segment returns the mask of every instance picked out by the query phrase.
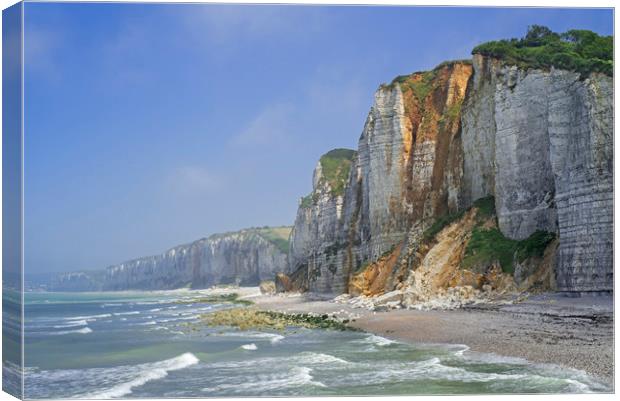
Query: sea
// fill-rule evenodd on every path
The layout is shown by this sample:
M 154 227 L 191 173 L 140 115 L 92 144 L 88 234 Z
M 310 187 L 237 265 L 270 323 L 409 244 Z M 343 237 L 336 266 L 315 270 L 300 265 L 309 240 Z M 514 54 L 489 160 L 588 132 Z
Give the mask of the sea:
M 228 327 L 209 327 L 201 322 L 200 316 L 219 310 L 239 306 L 226 303 L 203 303 L 198 300 L 203 293 L 196 291 L 68 293 L 25 293 L 25 397 L 31 399 L 62 398 L 150 398 L 272 396 L 467 394 L 568 393 L 609 392 L 609 388 L 580 371 L 549 365 L 535 365 L 522 360 L 470 352 L 466 346 L 416 345 L 406 344 L 368 333 L 291 327 L 283 331 L 242 331 Z

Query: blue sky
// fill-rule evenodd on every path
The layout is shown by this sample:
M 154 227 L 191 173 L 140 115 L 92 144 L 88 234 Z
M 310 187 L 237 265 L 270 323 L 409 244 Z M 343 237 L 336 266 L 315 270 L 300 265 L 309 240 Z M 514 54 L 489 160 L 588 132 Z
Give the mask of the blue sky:
M 378 7 L 261 6 L 119 4 L 26 3 L 25 14 L 25 248 L 27 273 L 100 268 L 136 257 L 159 253 L 170 247 L 216 233 L 252 226 L 293 224 L 299 198 L 310 191 L 312 171 L 320 155 L 335 147 L 355 148 L 376 88 L 397 75 L 428 69 L 445 60 L 469 57 L 472 47 L 487 40 L 523 36 L 528 24 L 545 24 L 557 32 L 577 28 L 612 34 L 611 10 Z

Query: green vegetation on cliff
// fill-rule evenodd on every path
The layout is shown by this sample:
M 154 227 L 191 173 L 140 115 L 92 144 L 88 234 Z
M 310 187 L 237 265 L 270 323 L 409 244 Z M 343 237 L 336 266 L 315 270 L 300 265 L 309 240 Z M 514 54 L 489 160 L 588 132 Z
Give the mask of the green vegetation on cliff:
M 424 231 L 423 236 L 424 240 L 431 240 L 442 230 L 449 225 L 462 217 L 469 209 L 448 214 L 437 218 L 433 224 L 429 228 Z M 495 214 L 494 196 L 489 196 L 487 197 L 478 199 L 474 203 L 472 207 L 478 208 L 478 217 L 489 217 Z
M 311 207 L 314 203 L 314 197 L 312 193 L 305 196 L 301 199 L 300 207 L 305 209 Z
M 321 178 L 319 184 L 325 183 L 329 184 L 332 196 L 338 196 L 343 195 L 347 182 L 353 160 L 357 152 L 349 149 L 340 148 L 329 151 L 320 158 L 321 172 Z M 301 199 L 300 208 L 309 208 L 317 202 L 319 193 L 313 192 Z
M 397 84 L 406 84 L 413 76 L 418 75 L 422 75 L 423 84 L 418 84 L 418 88 L 415 90 L 420 98 L 425 99 L 424 92 L 429 89 L 428 84 L 436 75 L 439 70 L 445 67 L 451 67 L 456 64 L 462 64 L 471 65 L 472 61 L 468 59 L 461 59 L 459 60 L 453 60 L 445 61 L 436 66 L 432 70 L 426 71 L 417 71 L 410 74 L 404 75 L 400 75 L 394 78 L 391 82 L 387 87 L 392 87 Z
M 257 230 L 259 235 L 273 244 L 283 253 L 288 254 L 289 248 L 289 238 L 292 228 L 287 226 L 281 227 L 263 227 Z
M 292 227 L 288 226 L 272 227 L 265 226 L 261 227 L 253 227 L 237 231 L 213 234 L 207 238 L 211 240 L 220 239 L 234 235 L 252 234 L 256 234 L 271 243 L 283 253 L 288 254 L 289 246 L 289 237 Z
M 584 75 L 594 72 L 598 72 L 613 76 L 613 36 L 601 36 L 589 30 L 570 30 L 564 33 L 555 33 L 546 27 L 538 25 L 531 25 L 524 38 L 518 39 L 503 40 L 486 42 L 474 48 L 471 54 L 478 54 L 499 59 L 511 65 L 516 65 L 523 68 L 548 69 L 552 67 L 578 72 Z
M 323 179 L 329 183 L 333 195 L 337 196 L 343 194 L 351 167 L 353 158 L 356 154 L 355 150 L 345 149 L 334 149 L 323 155 L 320 159 Z
M 472 231 L 471 237 L 467 245 L 461 267 L 475 270 L 476 266 L 486 266 L 495 261 L 499 262 L 504 272 L 513 273 L 514 269 L 513 263 L 515 259 L 520 262 L 530 257 L 536 256 L 541 257 L 546 248 L 556 235 L 546 231 L 538 230 L 524 240 L 513 240 L 504 236 L 498 228 L 485 226 L 489 218 L 496 219 L 495 200 L 492 195 L 475 201 L 472 207 L 477 209 L 477 222 Z M 469 209 L 441 216 L 423 233 L 423 240 L 428 241 L 433 240 L 444 228 L 462 218 L 471 208 Z
M 555 234 L 541 230 L 537 230 L 527 238 L 523 240 L 513 240 L 505 237 L 498 228 L 493 228 L 486 229 L 479 226 L 474 228 L 471 238 L 465 251 L 465 257 L 463 258 L 462 267 L 469 268 L 476 265 L 486 265 L 496 260 L 499 261 L 503 271 L 509 273 L 513 273 L 514 269 L 513 262 L 515 258 L 520 262 L 530 257 L 536 256 L 541 257 L 549 243 L 555 238 Z

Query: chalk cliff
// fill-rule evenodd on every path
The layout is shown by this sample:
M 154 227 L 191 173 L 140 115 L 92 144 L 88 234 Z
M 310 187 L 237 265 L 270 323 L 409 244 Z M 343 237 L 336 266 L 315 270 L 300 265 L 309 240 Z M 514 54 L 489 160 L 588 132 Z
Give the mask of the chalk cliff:
M 253 228 L 230 233 L 213 235 L 188 244 L 175 247 L 159 255 L 140 258 L 109 267 L 103 270 L 78 272 L 61 274 L 52 282 L 51 289 L 57 291 L 73 291 L 158 290 L 182 288 L 203 288 L 218 284 L 258 285 L 262 280 L 272 280 L 276 273 L 285 271 L 288 263 L 288 239 L 291 227 L 277 227 L 275 228 Z
M 478 197 L 491 194 L 495 196 L 499 227 L 505 236 L 516 239 L 526 238 L 538 229 L 558 233 L 560 239 L 557 270 L 558 289 L 564 291 L 612 291 L 613 281 L 613 79 L 597 72 L 584 78 L 578 73 L 555 69 L 549 71 L 520 69 L 474 54 L 474 80 L 463 113 L 464 197 L 467 203 Z
M 468 211 L 478 199 L 492 202 L 493 212 L 489 222 L 479 222 L 460 232 L 451 264 L 462 270 L 468 252 L 486 248 L 485 242 L 503 244 L 513 254 L 480 253 L 474 276 L 467 284 L 479 289 L 489 280 L 480 278 L 492 271 L 511 279 L 514 288 L 537 282 L 529 276 L 545 277 L 545 287 L 570 292 L 611 291 L 613 287 L 613 81 L 610 76 L 596 72 L 585 74 L 553 68 L 537 69 L 514 66 L 494 58 L 475 54 L 472 61 L 447 62 L 430 71 L 398 77 L 390 84 L 379 87 L 360 139 L 357 153 L 353 153 L 347 185 L 335 196 L 316 179 L 322 173 L 320 163 L 316 170 L 311 202 L 301 205 L 292 231 L 289 276 L 279 278 L 281 289 L 340 293 L 377 294 L 419 285 L 413 282 L 421 271 L 430 271 L 428 255 L 436 255 L 432 248 L 447 241 L 434 240 L 437 223 Z M 445 267 L 449 261 L 433 256 L 434 269 Z M 444 288 L 464 283 L 455 279 L 441 281 Z M 536 255 L 522 256 L 536 247 Z
M 293 229 L 290 273 L 305 283 L 297 286 L 312 291 L 339 292 L 346 291 L 351 274 L 404 241 L 412 226 L 424 227 L 433 223 L 435 216 L 458 210 L 459 204 L 460 182 L 462 175 L 462 155 L 460 139 L 460 110 L 473 69 L 469 62 L 445 63 L 430 72 L 422 72 L 398 78 L 389 85 L 382 85 L 375 94 L 375 101 L 368 115 L 358 146 L 358 152 L 353 157 L 347 184 L 342 193 L 335 197 L 318 184 L 316 177 L 321 174 L 320 163 L 315 173 L 312 204 L 308 207 L 301 206 Z M 313 225 L 324 229 L 315 231 L 315 236 L 297 235 Z

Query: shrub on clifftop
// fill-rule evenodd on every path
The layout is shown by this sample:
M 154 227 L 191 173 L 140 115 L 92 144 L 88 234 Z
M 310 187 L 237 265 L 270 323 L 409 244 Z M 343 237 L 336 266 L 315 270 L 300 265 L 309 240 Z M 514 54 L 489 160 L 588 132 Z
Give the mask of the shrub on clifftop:
M 355 151 L 348 149 L 334 149 L 323 155 L 320 160 L 323 178 L 329 183 L 333 195 L 342 195 L 347 181 L 353 159 L 356 153 Z
M 613 76 L 613 36 L 601 36 L 589 30 L 570 30 L 561 34 L 553 32 L 549 28 L 538 25 L 531 25 L 524 38 L 518 39 L 503 40 L 486 42 L 474 48 L 471 54 L 478 54 L 499 59 L 511 65 L 516 65 L 522 68 L 548 69 L 552 67 L 578 72 L 585 76 L 592 72 L 598 72 Z

